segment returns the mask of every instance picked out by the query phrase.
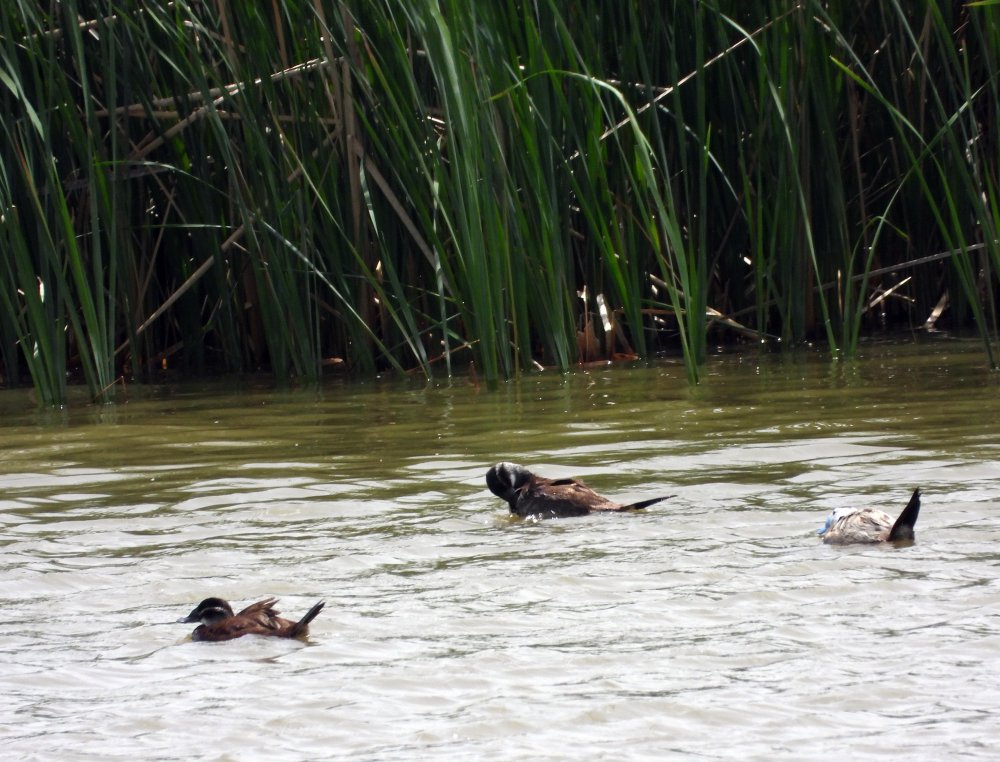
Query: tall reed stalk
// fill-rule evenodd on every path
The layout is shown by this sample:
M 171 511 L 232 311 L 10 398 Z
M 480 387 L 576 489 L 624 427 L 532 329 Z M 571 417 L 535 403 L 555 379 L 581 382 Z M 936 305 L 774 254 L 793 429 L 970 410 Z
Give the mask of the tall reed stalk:
M 695 384 L 711 340 L 778 336 L 786 346 L 821 337 L 838 356 L 853 354 L 864 332 L 894 325 L 918 327 L 947 294 L 951 308 L 937 324 L 978 329 L 989 363 L 996 365 L 996 275 L 1000 270 L 998 15 L 995 3 L 865 2 L 848 7 L 811 0 L 638 3 L 614 1 L 333 0 L 133 5 L 115 0 L 11 1 L 0 8 L 0 358 L 7 386 L 29 377 L 42 404 L 64 403 L 68 381 L 86 383 L 95 400 L 112 398 L 119 378 L 155 379 L 165 366 L 195 372 L 268 370 L 280 378 L 318 378 L 328 367 L 448 375 L 472 366 L 490 383 L 545 365 L 565 371 L 578 362 L 679 351 Z

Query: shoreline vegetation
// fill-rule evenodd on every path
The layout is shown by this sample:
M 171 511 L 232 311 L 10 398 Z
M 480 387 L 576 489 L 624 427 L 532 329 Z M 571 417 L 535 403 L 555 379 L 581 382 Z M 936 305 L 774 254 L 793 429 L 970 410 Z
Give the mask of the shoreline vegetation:
M 680 352 L 690 383 L 697 383 L 709 337 L 792 346 L 810 338 L 827 342 L 834 357 L 852 357 L 866 332 L 900 328 L 974 329 L 982 339 L 985 362 L 996 368 L 1000 206 L 1000 2 L 701 2 L 386 0 L 243 3 L 161 3 L 11 0 L 0 9 L 0 380 L 8 387 L 31 383 L 41 405 L 65 404 L 69 379 L 85 383 L 94 401 L 113 399 L 120 379 L 148 381 L 165 367 L 198 373 L 268 371 L 278 378 L 316 378 L 334 368 L 365 375 L 388 370 L 437 376 L 471 368 L 489 384 L 544 365 L 564 370 L 580 362 Z

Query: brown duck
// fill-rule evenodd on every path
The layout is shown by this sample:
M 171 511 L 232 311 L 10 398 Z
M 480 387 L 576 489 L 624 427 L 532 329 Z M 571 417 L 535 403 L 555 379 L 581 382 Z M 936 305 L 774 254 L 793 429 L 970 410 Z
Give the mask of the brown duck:
M 486 475 L 487 486 L 496 495 L 507 501 L 511 513 L 522 517 L 533 516 L 540 518 L 559 518 L 585 515 L 594 512 L 620 512 L 638 510 L 664 500 L 669 496 L 658 497 L 628 504 L 614 502 L 598 494 L 581 482 L 572 478 L 548 479 L 533 474 L 523 466 L 507 462 L 501 462 L 490 468 Z
M 192 634 L 192 641 L 226 641 L 250 634 L 287 638 L 297 638 L 308 634 L 308 625 L 324 607 L 325 601 L 318 602 L 297 622 L 279 617 L 279 612 L 273 608 L 279 599 L 269 598 L 250 605 L 236 615 L 228 602 L 220 598 L 211 597 L 204 600 L 187 616 L 176 621 L 180 623 L 201 622 Z

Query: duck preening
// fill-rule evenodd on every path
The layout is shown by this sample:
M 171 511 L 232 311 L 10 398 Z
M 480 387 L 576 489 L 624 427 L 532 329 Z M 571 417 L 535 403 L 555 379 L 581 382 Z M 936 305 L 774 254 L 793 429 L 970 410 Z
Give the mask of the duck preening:
M 178 623 L 202 623 L 191 633 L 194 641 L 226 641 L 250 634 L 287 638 L 297 638 L 308 634 L 308 624 L 318 615 L 325 605 L 324 601 L 317 602 L 298 622 L 278 617 L 279 612 L 273 608 L 279 599 L 269 598 L 250 605 L 235 615 L 228 601 L 211 596 L 197 605 L 188 616 L 178 619 Z
M 911 543 L 915 540 L 914 527 L 920 511 L 920 489 L 915 489 L 907 505 L 895 520 L 887 513 L 881 510 L 869 507 L 853 509 L 838 508 L 830 513 L 823 527 L 817 531 L 825 543 L 834 544 L 879 543 L 884 542 Z
M 507 462 L 501 462 L 490 468 L 486 475 L 487 486 L 495 495 L 507 501 L 511 513 L 523 517 L 556 518 L 586 515 L 593 512 L 619 512 L 639 510 L 668 498 L 663 496 L 628 504 L 617 503 L 598 494 L 581 482 L 572 478 L 548 479 L 533 474 L 523 466 Z

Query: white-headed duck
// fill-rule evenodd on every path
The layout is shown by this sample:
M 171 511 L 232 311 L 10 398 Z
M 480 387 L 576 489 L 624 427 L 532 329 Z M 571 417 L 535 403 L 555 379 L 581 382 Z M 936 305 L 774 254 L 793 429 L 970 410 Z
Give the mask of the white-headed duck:
M 837 508 L 829 514 L 823 527 L 817 531 L 825 543 L 835 544 L 875 543 L 890 542 L 905 544 L 914 542 L 914 527 L 918 517 L 920 508 L 920 489 L 915 489 L 907 505 L 895 521 L 887 512 L 874 508 Z

